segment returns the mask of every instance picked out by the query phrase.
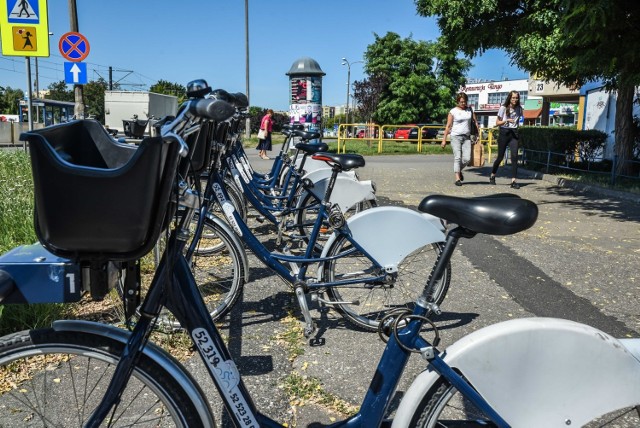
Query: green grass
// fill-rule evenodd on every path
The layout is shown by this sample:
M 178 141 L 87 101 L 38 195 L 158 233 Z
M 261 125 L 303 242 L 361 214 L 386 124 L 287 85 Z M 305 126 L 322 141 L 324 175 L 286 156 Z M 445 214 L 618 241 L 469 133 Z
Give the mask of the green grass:
M 37 241 L 33 224 L 33 185 L 28 154 L 21 150 L 13 151 L 1 150 L 0 155 L 0 232 L 0 253 L 3 253 L 19 245 L 30 244 Z
M 346 153 L 357 153 L 365 156 L 374 155 L 395 155 L 418 154 L 417 145 L 418 144 L 404 141 L 383 140 L 383 149 L 382 153 L 378 153 L 378 140 L 358 139 L 350 139 L 346 141 Z M 427 143 L 422 143 L 422 154 L 451 154 L 452 152 L 449 144 L 443 150 L 438 142 L 433 144 Z M 255 149 L 258 144 L 258 140 L 256 136 L 244 140 L 243 147 L 250 149 Z M 322 140 L 329 145 L 329 152 L 337 152 L 337 140 L 334 138 L 326 138 Z M 272 137 L 272 145 L 282 144 L 285 139 L 285 135 L 278 133 L 274 133 Z
M 293 372 L 284 379 L 283 386 L 291 404 L 295 406 L 302 406 L 308 403 L 315 403 L 326 407 L 340 413 L 345 416 L 351 416 L 357 413 L 358 407 L 354 406 L 334 395 L 324 390 L 323 386 L 318 379 L 311 377 L 303 376 Z
M 581 174 L 578 172 L 573 173 L 557 172 L 555 176 L 581 183 L 591 185 L 595 185 L 600 187 L 632 193 L 640 194 L 640 181 L 626 178 L 617 178 L 616 183 L 612 185 L 610 175 L 605 175 L 589 173 Z
M 404 141 L 386 140 L 382 140 L 382 152 L 378 154 L 378 140 L 357 139 L 353 140 L 350 139 L 343 143 L 343 147 L 346 147 L 346 153 L 356 153 L 364 156 L 379 155 L 397 155 L 420 154 L 452 154 L 451 146 L 447 145 L 445 149 L 442 149 L 439 143 L 433 144 L 427 143 L 423 143 L 421 152 L 417 152 L 418 144 Z M 335 152 L 337 149 L 337 141 L 329 141 L 329 150 Z
M 33 223 L 33 188 L 29 157 L 27 153 L 21 150 L 12 151 L 0 149 L 0 254 L 20 245 L 31 244 L 37 241 Z M 6 334 L 21 330 L 49 326 L 53 320 L 64 317 L 67 307 L 61 304 L 38 304 L 36 305 L 8 305 L 0 306 L 0 335 Z

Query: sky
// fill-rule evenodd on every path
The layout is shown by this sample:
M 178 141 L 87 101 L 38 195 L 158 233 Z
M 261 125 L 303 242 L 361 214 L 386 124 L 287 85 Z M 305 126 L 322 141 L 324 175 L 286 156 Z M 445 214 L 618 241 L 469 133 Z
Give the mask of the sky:
M 185 85 L 193 79 L 205 79 L 212 88 L 221 88 L 231 92 L 246 92 L 245 55 L 245 2 L 241 0 L 108 0 L 76 0 L 78 15 L 78 30 L 89 40 L 90 52 L 86 60 L 89 80 L 108 79 L 108 67 L 113 67 L 113 81 L 121 84 L 123 90 L 146 90 L 160 79 Z M 351 62 L 351 82 L 365 78 L 360 62 L 367 48 L 375 39 L 374 33 L 382 37 L 388 32 L 394 32 L 405 38 L 410 37 L 415 40 L 435 41 L 440 34 L 435 19 L 417 16 L 414 0 L 328 0 L 313 2 L 281 0 L 263 1 L 249 0 L 249 93 L 251 105 L 277 110 L 288 110 L 288 71 L 297 59 L 307 57 L 315 59 L 325 73 L 322 84 L 322 105 L 344 105 L 346 101 L 347 66 L 341 64 L 343 56 Z M 49 31 L 54 33 L 50 38 L 50 58 L 38 58 L 39 89 L 44 89 L 50 84 L 64 79 L 63 59 L 58 48 L 60 37 L 71 29 L 67 0 L 48 0 Z M 510 65 L 508 56 L 502 51 L 492 50 L 479 57 L 474 57 L 467 77 L 484 80 L 527 79 L 526 72 Z M 0 56 L 0 85 L 26 90 L 27 84 L 25 57 Z M 0 0 L 6 2 L 10 9 L 17 0 Z M 35 77 L 35 66 L 32 60 L 32 73 Z

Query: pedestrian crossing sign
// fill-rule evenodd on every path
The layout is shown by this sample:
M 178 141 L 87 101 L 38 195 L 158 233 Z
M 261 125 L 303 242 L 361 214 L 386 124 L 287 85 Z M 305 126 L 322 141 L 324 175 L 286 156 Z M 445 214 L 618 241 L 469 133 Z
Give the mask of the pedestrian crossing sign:
M 9 56 L 32 56 L 49 57 L 49 41 L 47 7 L 47 0 L 0 0 L 0 38 L 2 46 L 2 55 Z

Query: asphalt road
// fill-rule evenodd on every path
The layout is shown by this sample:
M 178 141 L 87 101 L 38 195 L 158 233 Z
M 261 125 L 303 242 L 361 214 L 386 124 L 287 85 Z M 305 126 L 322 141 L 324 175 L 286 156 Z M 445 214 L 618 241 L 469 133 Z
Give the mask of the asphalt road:
M 561 186 L 551 177 L 534 179 L 527 171 L 521 171 L 520 190 L 510 189 L 506 170 L 499 171 L 496 187 L 488 184 L 489 167 L 472 167 L 465 171 L 463 187 L 455 187 L 451 156 L 369 156 L 366 166 L 359 171 L 361 178 L 375 180 L 380 205 L 400 205 L 415 209 L 424 196 L 434 193 L 468 196 L 487 195 L 500 192 L 514 192 L 539 204 L 539 219 L 533 227 L 517 235 L 501 237 L 479 236 L 469 240 L 462 240 L 452 260 L 453 271 L 450 290 L 442 306 L 443 314 L 434 319 L 442 334 L 441 349 L 474 330 L 506 319 L 535 316 L 559 317 L 586 323 L 619 337 L 640 337 L 640 277 L 637 270 L 640 257 L 640 210 L 637 197 Z M 320 329 L 314 345 L 302 344 L 303 354 L 291 359 L 276 336 L 290 328 L 287 316 L 289 312 L 301 319 L 290 288 L 251 257 L 251 281 L 246 287 L 242 302 L 234 310 L 224 326 L 225 334 L 229 334 L 229 346 L 261 412 L 291 426 L 306 426 L 312 422 L 330 423 L 343 417 L 323 406 L 304 401 L 290 403 L 283 389 L 284 380 L 292 374 L 318 379 L 324 390 L 357 407 L 364 396 L 384 346 L 376 334 L 352 330 L 335 312 L 315 313 Z M 424 363 L 416 356 L 411 360 L 399 385 L 395 399 L 400 398 L 415 375 L 424 369 Z M 228 426 L 229 421 L 217 406 L 214 389 L 203 380 L 204 388 L 212 398 L 212 405 L 218 409 L 218 424 Z M 206 374 L 197 358 L 188 364 L 198 379 L 205 379 Z M 250 150 L 251 162 L 259 170 L 266 170 L 271 162 L 260 159 Z M 255 229 L 267 239 L 273 229 L 262 226 Z

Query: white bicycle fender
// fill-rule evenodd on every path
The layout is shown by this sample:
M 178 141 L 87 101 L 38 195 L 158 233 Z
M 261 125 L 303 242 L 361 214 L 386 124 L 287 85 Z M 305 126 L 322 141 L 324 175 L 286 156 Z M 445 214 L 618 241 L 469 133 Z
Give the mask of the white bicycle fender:
M 550 318 L 529 318 L 513 320 L 489 326 L 464 337 L 448 348 L 442 355 L 447 364 L 461 372 L 496 411 L 513 427 L 554 427 L 581 426 L 597 417 L 614 410 L 640 404 L 640 361 L 618 340 L 592 327 L 570 321 Z M 440 375 L 427 369 L 415 379 L 399 406 L 392 427 L 408 427 L 420 400 Z M 640 345 L 637 339 L 624 344 L 640 353 Z
M 315 160 L 311 156 L 307 156 L 304 165 L 304 170 L 308 173 L 320 169 L 324 169 L 331 168 L 325 161 Z M 299 169 L 300 165 L 302 161 L 302 155 L 295 162 L 296 169 Z
M 362 181 L 355 181 L 348 177 L 338 175 L 332 192 L 329 200 L 331 204 L 337 204 L 343 214 L 358 203 L 365 200 L 376 200 L 372 182 L 370 180 Z M 306 190 L 312 192 L 320 201 L 324 197 L 330 178 L 324 178 L 315 183 L 312 187 Z M 300 205 L 304 199 L 300 198 Z
M 347 220 L 347 225 L 352 237 L 382 266 L 389 272 L 396 272 L 399 263 L 409 254 L 417 249 L 429 244 L 445 241 L 444 229 L 439 218 L 401 207 L 385 206 L 361 211 Z M 336 238 L 335 232 L 328 240 L 324 247 L 322 255 L 324 257 Z
M 317 168 L 310 171 L 307 169 L 307 165 L 305 163 L 305 169 L 306 173 L 303 175 L 303 179 L 307 179 L 314 183 L 331 177 L 332 173 L 332 169 L 326 165 L 321 168 Z M 355 181 L 359 181 L 356 176 L 355 171 L 347 171 L 345 172 L 340 172 L 338 176 L 342 177 L 349 178 Z

